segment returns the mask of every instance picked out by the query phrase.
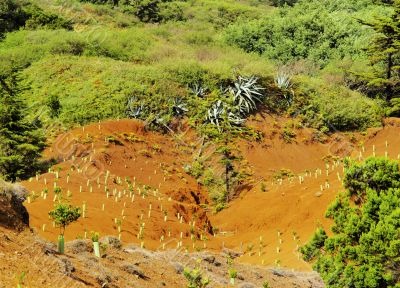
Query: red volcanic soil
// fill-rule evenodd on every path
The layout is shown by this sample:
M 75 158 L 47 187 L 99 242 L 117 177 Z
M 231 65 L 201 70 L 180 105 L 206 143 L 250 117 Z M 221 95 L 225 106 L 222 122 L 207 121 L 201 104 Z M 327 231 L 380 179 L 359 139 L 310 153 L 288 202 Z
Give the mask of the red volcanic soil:
M 144 242 L 145 246 L 154 249 L 159 247 L 174 248 L 182 237 L 183 245 L 193 247 L 190 230 L 198 238 L 203 236 L 210 238 L 211 227 L 205 212 L 199 205 L 207 203 L 207 193 L 198 186 L 196 181 L 183 172 L 183 163 L 189 162 L 193 148 L 187 143 L 182 143 L 161 135 L 145 132 L 142 124 L 135 121 L 123 120 L 102 123 L 73 130 L 60 136 L 46 153 L 47 157 L 57 158 L 63 162 L 52 167 L 52 171 L 23 183 L 34 195 L 26 205 L 31 216 L 31 225 L 45 238 L 55 240 L 58 234 L 47 214 L 58 200 L 54 201 L 54 186 L 61 187 L 64 199 L 82 208 L 85 204 L 85 217 L 67 228 L 66 239 L 74 239 L 78 237 L 89 237 L 91 231 L 96 231 L 103 235 L 119 235 L 124 242 Z M 141 225 L 144 225 L 143 241 L 137 238 Z M 46 199 L 42 196 L 45 188 L 48 192 Z M 197 241 L 197 245 L 202 247 L 207 244 Z M 119 221 L 121 221 L 121 233 L 118 232 Z M 163 235 L 164 240 L 160 241 Z
M 54 186 L 61 187 L 65 198 L 75 205 L 86 207 L 86 216 L 67 228 L 66 241 L 81 237 L 90 237 L 90 231 L 98 231 L 102 235 L 119 235 L 124 243 L 142 243 L 150 249 L 176 248 L 180 241 L 190 252 L 204 248 L 219 251 L 223 246 L 245 253 L 238 261 L 269 266 L 279 266 L 307 271 L 311 269 L 310 265 L 301 260 L 297 248 L 308 240 L 318 225 L 329 228 L 329 221 L 323 218 L 327 207 L 342 188 L 343 167 L 339 160 L 345 156 L 363 159 L 370 155 L 385 156 L 397 159 L 400 152 L 399 120 L 388 119 L 384 128 L 368 130 L 365 134 L 335 134 L 320 142 L 314 130 L 305 128 L 295 128 L 296 135 L 290 143 L 285 142 L 282 135 L 283 128 L 288 119 L 267 118 L 249 123 L 264 133 L 265 137 L 259 142 L 240 141 L 237 146 L 253 173 L 248 189 L 244 191 L 230 203 L 228 208 L 217 214 L 210 213 L 208 193 L 205 188 L 198 185 L 195 179 L 184 172 L 184 165 L 192 162 L 200 146 L 200 141 L 194 133 L 189 131 L 173 135 L 163 135 L 145 131 L 142 123 L 132 120 L 110 121 L 79 128 L 59 136 L 45 153 L 47 158 L 53 157 L 62 161 L 46 173 L 23 183 L 31 192 L 30 203 L 26 203 L 30 216 L 30 225 L 36 229 L 40 235 L 52 241 L 56 240 L 58 232 L 47 215 L 54 205 Z M 281 169 L 290 170 L 294 176 L 278 181 L 273 176 Z M 140 225 L 144 225 L 143 237 L 138 237 Z M 47 199 L 43 199 L 44 188 L 48 190 Z M 121 234 L 115 221 L 121 221 Z M 265 183 L 265 193 L 261 188 L 261 182 Z M 212 226 L 217 233 L 212 235 Z

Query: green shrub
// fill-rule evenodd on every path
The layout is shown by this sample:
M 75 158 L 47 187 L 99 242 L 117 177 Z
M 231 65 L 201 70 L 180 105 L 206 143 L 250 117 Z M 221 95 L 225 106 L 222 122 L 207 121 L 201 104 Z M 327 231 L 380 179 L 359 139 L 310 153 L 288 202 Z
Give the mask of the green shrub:
M 294 173 L 291 170 L 282 168 L 278 171 L 274 173 L 273 178 L 276 180 L 282 180 L 288 178 L 294 177 Z
M 383 158 L 370 158 L 361 164 L 353 163 L 345 172 L 344 185 L 348 190 L 351 196 L 355 196 L 362 199 L 365 195 L 368 189 L 372 189 L 379 192 L 386 189 L 387 187 L 400 188 L 400 176 L 399 165 L 398 163 L 389 161 Z
M 16 30 L 22 27 L 29 29 L 65 29 L 72 30 L 72 23 L 55 14 L 47 12 L 40 8 L 36 5 L 24 0 L 19 1 L 11 0 L 4 0 L 0 2 L 0 39 L 4 33 Z
M 282 132 L 281 135 L 284 142 L 289 143 L 293 142 L 296 136 L 296 134 L 291 128 L 287 127 L 285 127 Z
M 360 25 L 352 16 L 348 11 L 344 10 L 338 12 L 327 3 L 328 1 L 301 1 L 293 7 L 286 7 L 280 8 L 274 13 L 262 19 L 243 23 L 237 23 L 228 28 L 225 37 L 227 43 L 241 48 L 248 52 L 255 52 L 262 54 L 271 59 L 287 62 L 299 59 L 310 59 L 321 65 L 326 65 L 330 59 L 342 58 L 350 55 L 355 57 L 363 53 L 361 50 L 365 36 L 368 35 L 369 31 L 362 30 Z M 307 14 L 302 12 L 307 10 Z
M 400 117 L 400 98 L 393 98 L 395 99 L 391 99 L 391 107 L 387 108 L 386 110 L 386 114 L 387 116 L 396 117 Z
M 48 100 L 47 103 L 48 108 L 49 106 L 50 112 L 50 117 L 53 118 L 58 117 L 59 114 L 61 109 L 61 105 L 58 96 L 54 95 L 51 95 Z
M 384 113 L 381 102 L 377 100 L 373 100 L 357 92 L 351 90 L 343 86 L 333 83 L 329 84 L 317 77 L 298 76 L 296 80 L 297 85 L 296 90 L 296 95 L 300 94 L 304 101 L 300 101 L 301 105 L 294 106 L 291 110 L 296 114 L 301 116 L 304 125 L 318 129 L 323 132 L 345 131 L 358 130 L 364 130 L 369 127 L 377 127 L 381 126 Z
M 275 6 L 278 6 L 279 7 L 287 5 L 292 6 L 299 1 L 297 0 L 271 0 L 271 4 Z
M 340 194 L 327 210 L 326 217 L 333 221 L 332 233 L 329 237 L 322 228 L 318 229 L 310 242 L 300 250 L 305 260 L 313 262 L 313 267 L 321 276 L 327 287 L 348 287 L 363 288 L 386 287 L 397 287 L 400 283 L 398 276 L 399 254 L 400 205 L 399 170 L 398 163 L 390 160 L 372 158 L 361 164 L 351 164 L 346 172 L 345 179 L 346 186 L 349 190 L 344 194 Z M 358 201 L 354 202 L 352 195 L 357 195 Z
M 51 29 L 53 30 L 58 29 L 62 29 L 73 30 L 72 22 L 52 13 L 46 12 L 44 10 L 33 4 L 27 4 L 23 9 L 25 16 L 27 19 L 25 23 L 25 28 L 33 30 L 36 29 Z
M 318 256 L 318 253 L 320 253 L 320 250 L 323 246 L 325 241 L 328 237 L 326 233 L 322 228 L 318 228 L 317 230 L 310 241 L 304 246 L 300 248 L 300 252 L 301 252 L 305 261 L 309 261 L 314 258 Z
M 207 278 L 203 277 L 203 276 L 199 268 L 196 268 L 192 270 L 187 268 L 185 268 L 183 272 L 183 274 L 187 280 L 188 282 L 187 288 L 205 288 L 210 282 L 211 281 Z
M 204 165 L 201 161 L 197 160 L 193 162 L 192 165 L 187 166 L 187 173 L 197 179 L 201 177 L 203 175 L 204 171 Z
M 12 31 L 17 29 L 20 27 L 24 26 L 26 19 L 25 13 L 23 11 L 20 5 L 18 5 L 16 1 L 12 0 L 4 0 L 0 2 L 0 40 L 4 33 Z
M 324 125 L 332 131 L 363 130 L 369 127 L 376 127 L 381 125 L 383 114 L 383 112 L 379 105 L 374 101 L 362 95 L 351 93 L 347 95 L 339 94 L 341 92 L 337 91 L 332 93 L 323 94 L 315 98 L 314 103 L 318 110 L 321 114 L 323 119 Z
M 60 228 L 60 235 L 64 235 L 66 227 L 68 226 L 79 219 L 81 215 L 81 211 L 80 208 L 72 206 L 73 205 L 62 203 L 60 203 L 55 206 L 54 210 L 50 211 L 49 214 L 50 218 L 55 222 L 56 226 Z
M 79 0 L 82 2 L 89 2 L 95 4 L 111 5 L 113 7 L 118 7 L 127 13 L 133 14 L 138 17 L 140 21 L 147 23 L 159 23 L 168 21 L 172 20 L 176 21 L 180 21 L 184 20 L 183 10 L 182 10 L 180 1 L 160 0 L 137 0 L 133 1 L 125 0 Z
M 159 5 L 159 10 L 158 15 L 159 19 L 158 22 L 175 21 L 182 21 L 186 20 L 183 10 L 179 2 L 164 2 L 160 4 Z

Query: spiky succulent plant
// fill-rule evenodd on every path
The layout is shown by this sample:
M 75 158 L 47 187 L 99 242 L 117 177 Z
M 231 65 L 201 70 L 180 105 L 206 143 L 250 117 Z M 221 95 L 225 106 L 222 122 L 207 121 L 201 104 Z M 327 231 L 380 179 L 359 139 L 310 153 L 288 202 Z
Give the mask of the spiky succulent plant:
M 244 123 L 245 121 L 245 119 L 244 119 L 238 115 L 234 113 L 231 111 L 229 111 L 228 114 L 228 122 L 231 124 L 238 126 Z
M 258 78 L 254 76 L 249 77 L 245 77 L 239 76 L 235 82 L 233 86 L 228 89 L 233 98 L 233 102 L 239 109 L 241 115 L 246 115 L 250 113 L 255 110 L 256 110 L 257 106 L 257 102 L 261 102 L 264 96 L 263 91 L 265 89 L 257 84 Z
M 126 108 L 126 115 L 130 118 L 139 118 L 141 115 L 144 109 L 144 105 L 143 102 L 139 102 L 136 97 L 131 97 L 128 101 Z
M 283 71 L 279 71 L 275 77 L 274 81 L 278 88 L 282 90 L 283 92 L 283 97 L 286 101 L 289 106 L 293 103 L 294 93 L 295 92 L 291 89 L 292 85 L 291 80 L 291 75 L 287 72 Z
M 172 108 L 172 112 L 174 116 L 182 117 L 182 116 L 190 110 L 187 108 L 187 104 L 183 102 L 182 98 L 175 98 L 173 99 Z
M 283 89 L 289 89 L 291 86 L 291 77 L 289 73 L 281 71 L 279 71 L 275 77 L 274 81 L 278 88 Z
M 227 120 L 229 125 L 233 125 L 237 126 L 243 124 L 245 120 L 238 115 L 231 111 L 233 109 L 230 109 L 229 105 L 225 103 L 220 100 L 217 100 L 211 107 L 207 112 L 207 114 L 206 121 L 216 126 L 220 132 L 222 130 L 221 125 L 224 120 L 225 116 Z
M 220 127 L 220 121 L 222 121 L 223 114 L 225 110 L 224 107 L 223 102 L 220 100 L 216 101 L 207 112 L 207 115 L 206 120 L 210 123 L 217 126 L 218 127 Z
M 203 87 L 201 83 L 197 83 L 189 87 L 192 92 L 195 96 L 203 98 L 207 92 L 208 88 L 209 87 L 204 86 Z

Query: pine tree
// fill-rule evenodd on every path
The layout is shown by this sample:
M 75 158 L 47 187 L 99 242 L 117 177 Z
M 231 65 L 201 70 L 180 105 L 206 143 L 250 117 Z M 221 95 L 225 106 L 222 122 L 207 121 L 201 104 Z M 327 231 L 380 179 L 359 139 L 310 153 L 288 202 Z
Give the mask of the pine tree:
M 23 115 L 24 106 L 19 97 L 21 90 L 19 86 L 16 74 L 12 72 L 12 75 L 7 77 L 0 77 L 0 175 L 9 181 L 13 181 L 27 177 L 38 168 L 38 161 L 41 152 L 45 146 L 44 139 L 40 134 L 38 128 L 26 121 Z
M 398 163 L 384 158 L 369 158 L 363 163 L 351 163 L 346 170 L 344 181 L 344 185 L 347 191 L 340 194 L 327 210 L 326 217 L 332 220 L 331 233 L 327 234 L 322 227 L 318 229 L 312 238 L 301 250 L 304 260 L 312 262 L 314 270 L 318 272 L 324 280 L 327 288 L 340 288 L 344 287 L 365 288 L 379 288 L 400 287 L 400 242 L 399 238 L 400 228 L 400 172 Z
M 13 0 L 2 0 L 0 3 L 0 39 L 2 38 L 4 33 L 9 32 L 15 30 L 24 25 L 25 21 L 24 13 L 19 5 Z
M 371 75 L 363 75 L 368 82 L 368 85 L 380 89 L 383 93 L 383 98 L 390 104 L 391 100 L 395 97 L 399 88 L 400 80 L 399 74 L 400 62 L 399 64 L 400 56 L 400 0 L 396 0 L 394 1 L 382 1 L 382 4 L 393 8 L 393 12 L 389 16 L 376 18 L 372 21 L 367 21 L 359 19 L 360 23 L 372 28 L 376 33 L 375 37 L 368 49 L 370 56 L 371 62 L 377 70 Z M 383 64 L 384 69 L 380 69 L 379 66 Z

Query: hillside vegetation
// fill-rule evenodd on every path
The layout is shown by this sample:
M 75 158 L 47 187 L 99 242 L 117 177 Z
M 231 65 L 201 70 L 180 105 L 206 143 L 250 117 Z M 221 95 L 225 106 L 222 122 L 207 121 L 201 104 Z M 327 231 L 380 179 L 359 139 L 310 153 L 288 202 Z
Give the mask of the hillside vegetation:
M 204 250 L 209 236 L 214 249 L 226 240 L 243 252 L 243 241 L 253 241 L 257 236 L 259 246 L 258 257 L 262 257 L 265 247 L 277 249 L 268 261 L 280 267 L 279 255 L 301 261 L 300 250 L 305 261 L 311 262 L 329 287 L 397 287 L 400 280 L 398 273 L 398 206 L 399 171 L 398 160 L 376 159 L 376 146 L 385 142 L 385 158 L 400 156 L 388 142 L 388 137 L 396 143 L 396 137 L 384 133 L 397 133 L 398 123 L 392 117 L 400 117 L 400 0 L 32 0 L 0 0 L 0 183 L 25 181 L 26 185 L 40 194 L 28 193 L 28 204 L 47 206 L 33 211 L 43 233 L 47 233 L 45 221 L 52 217 L 54 228 L 60 228 L 58 253 L 64 254 L 64 235 L 67 225 L 73 227 L 65 235 L 79 237 L 85 225 L 88 199 L 97 201 L 95 207 L 97 213 L 109 213 L 107 231 L 122 235 L 121 221 L 125 219 L 126 197 L 137 213 L 139 206 L 134 200 L 135 190 L 142 201 L 141 214 L 135 215 L 129 232 L 144 244 L 144 214 L 152 224 L 150 229 L 152 245 L 164 243 L 167 228 L 158 224 L 173 225 L 173 237 L 180 237 L 177 248 L 185 241 L 196 250 L 195 240 L 202 240 Z M 311 205 L 333 201 L 325 190 L 342 188 L 342 175 L 347 192 L 339 195 L 326 214 L 328 219 L 318 228 L 310 242 L 301 248 L 299 235 L 310 235 L 310 223 L 318 221 L 320 211 Z M 307 227 L 289 237 L 276 227 L 279 245 L 273 248 L 275 237 L 256 235 L 239 229 L 265 228 L 266 220 L 291 229 L 307 222 Z M 284 204 L 299 211 L 299 218 L 276 221 L 282 199 L 288 194 L 294 202 Z M 191 287 L 206 287 L 208 283 L 197 269 L 183 271 Z M 340 158 L 358 152 L 358 160 L 363 161 L 368 140 L 372 157 L 362 164 Z M 121 212 L 117 219 L 114 209 L 106 210 L 104 201 L 111 197 Z M 158 216 L 151 216 L 152 204 L 147 193 L 160 203 Z M 98 176 L 86 180 L 88 167 L 102 171 Z M 254 260 L 253 242 L 241 256 Z M 217 223 L 233 232 L 220 231 L 211 225 L 210 214 Z M 239 276 L 228 261 L 231 284 Z M 93 194 L 92 179 L 97 197 L 83 193 L 84 183 Z M 49 185 L 54 193 L 53 202 L 46 202 Z M 327 232 L 324 225 L 333 221 L 332 233 Z M 260 206 L 258 215 L 246 210 Z M 306 178 L 312 184 L 300 189 Z M 68 153 L 58 150 L 63 142 Z M 303 160 L 304 155 L 311 155 L 313 159 Z M 252 195 L 244 202 L 245 192 Z M 296 168 L 292 172 L 283 163 Z M 318 165 L 326 165 L 324 174 Z M 167 222 L 168 210 L 173 219 Z M 49 176 L 55 183 L 46 182 Z M 263 196 L 254 193 L 257 188 Z
M 7 1 L 11 7 L 4 6 L 1 12 L 16 23 L 5 25 L 7 33 L 0 44 L 1 70 L 6 75 L 10 69 L 19 71 L 22 83 L 27 89 L 21 94 L 30 108 L 29 117 L 40 115 L 41 120 L 48 123 L 50 117 L 59 119 L 62 126 L 88 123 L 108 118 L 122 118 L 127 116 L 126 109 L 129 99 L 134 99 L 133 105 L 143 107 L 140 119 L 162 118 L 168 126 L 173 116 L 173 98 L 180 98 L 187 106 L 187 114 L 193 124 L 202 124 L 205 117 L 205 111 L 225 95 L 221 87 L 228 87 L 240 76 L 256 76 L 260 85 L 266 88 L 262 100 L 268 110 L 301 116 L 305 125 L 314 127 L 326 132 L 330 130 L 354 130 L 379 125 L 387 106 L 365 81 L 359 78 L 359 69 L 373 70 L 380 65 L 369 64 L 369 54 L 365 50 L 375 33 L 358 22 L 358 18 L 370 19 L 377 15 L 389 15 L 392 8 L 366 1 L 300 1 L 293 6 L 275 7 L 256 1 L 80 1 Z M 53 101 L 58 102 L 56 111 L 51 111 Z M 305 10 L 309 12 L 300 17 L 295 16 Z M 45 104 L 50 109 L 43 110 Z

